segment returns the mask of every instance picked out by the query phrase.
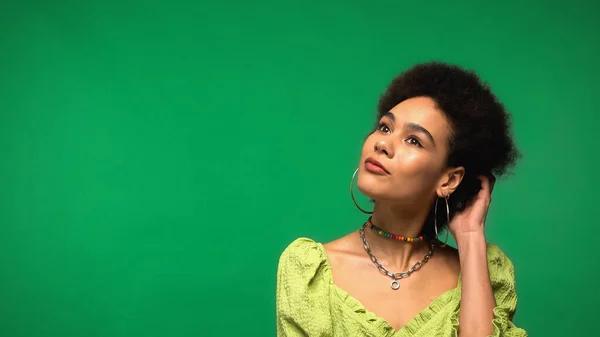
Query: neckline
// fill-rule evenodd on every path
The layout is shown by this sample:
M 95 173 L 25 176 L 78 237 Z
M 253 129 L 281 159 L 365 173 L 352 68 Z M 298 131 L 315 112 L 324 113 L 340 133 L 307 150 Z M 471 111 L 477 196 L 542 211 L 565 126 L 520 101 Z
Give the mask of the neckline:
M 420 311 L 403 326 L 397 330 L 393 328 L 389 322 L 368 309 L 357 299 L 346 291 L 335 284 L 330 260 L 326 250 L 323 244 L 319 242 L 318 246 L 324 258 L 329 285 L 343 301 L 346 304 L 352 309 L 359 309 L 354 311 L 358 314 L 366 316 L 366 319 L 359 319 L 362 321 L 375 321 L 377 329 L 381 329 L 387 333 L 391 332 L 391 336 L 401 337 L 405 332 L 418 330 L 420 320 L 422 320 L 422 316 L 433 311 L 434 305 L 450 297 L 460 290 L 462 282 L 462 272 L 459 272 L 457 286 L 444 292 L 432 300 L 429 305 Z

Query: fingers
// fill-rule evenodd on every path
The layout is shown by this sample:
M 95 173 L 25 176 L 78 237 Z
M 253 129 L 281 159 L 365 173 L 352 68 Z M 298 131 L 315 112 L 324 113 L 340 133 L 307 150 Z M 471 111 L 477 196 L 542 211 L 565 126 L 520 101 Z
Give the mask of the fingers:
M 489 175 L 482 175 L 477 178 L 482 182 L 482 189 L 489 191 L 490 195 L 493 190 L 496 180 L 495 176 L 494 175 L 490 173 Z
M 494 186 L 496 179 L 491 173 L 489 176 L 484 175 L 480 176 L 479 177 L 482 183 L 482 187 L 480 191 L 480 196 L 487 199 L 490 204 L 492 199 L 491 195 L 494 187 Z
M 481 181 L 481 189 L 486 191 L 490 191 L 491 186 L 491 182 L 489 178 L 486 176 L 482 175 L 477 178 Z
M 490 173 L 489 177 L 490 179 L 490 193 L 492 192 L 496 181 L 496 177 L 492 174 Z

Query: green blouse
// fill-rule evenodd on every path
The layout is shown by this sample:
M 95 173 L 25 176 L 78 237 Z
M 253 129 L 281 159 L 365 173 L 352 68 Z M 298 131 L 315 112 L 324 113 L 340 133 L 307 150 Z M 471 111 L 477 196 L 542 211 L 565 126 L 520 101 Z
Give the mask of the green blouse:
M 349 337 L 354 336 L 380 336 L 393 337 L 420 336 L 458 336 L 461 289 L 461 280 L 459 276 L 457 287 L 444 293 L 432 301 L 429 306 L 420 312 L 397 332 L 384 320 L 368 310 L 356 299 L 334 284 L 330 264 L 323 245 L 307 238 L 299 238 L 290 244 L 281 255 L 278 266 L 276 299 L 277 315 L 277 332 L 279 337 L 314 336 L 324 337 L 329 336 Z M 523 337 L 528 333 L 512 324 L 512 318 L 516 310 L 517 300 L 515 289 L 513 264 L 497 245 L 488 244 L 487 255 L 490 277 L 497 306 L 494 310 L 494 337 L 504 336 Z

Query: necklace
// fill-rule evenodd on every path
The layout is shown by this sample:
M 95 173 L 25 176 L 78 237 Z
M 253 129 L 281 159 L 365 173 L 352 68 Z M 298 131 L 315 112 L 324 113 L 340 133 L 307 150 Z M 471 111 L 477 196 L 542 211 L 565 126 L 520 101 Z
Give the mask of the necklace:
M 432 257 L 435 245 L 433 240 L 431 243 L 430 249 L 423 259 L 419 261 L 411 268 L 408 271 L 399 273 L 393 273 L 384 267 L 374 255 L 371 250 L 369 245 L 365 237 L 364 230 L 368 223 L 367 221 L 360 229 L 359 232 L 365 250 L 369 256 L 371 260 L 377 267 L 380 272 L 389 277 L 392 278 L 390 285 L 393 290 L 398 290 L 400 286 L 399 280 L 410 276 L 413 272 L 417 271 Z
M 416 242 L 424 240 L 424 236 L 412 237 L 408 237 L 400 236 L 383 231 L 372 223 L 372 219 L 370 216 L 367 221 L 367 225 L 371 230 L 377 234 L 386 238 L 388 238 L 399 241 L 412 242 Z

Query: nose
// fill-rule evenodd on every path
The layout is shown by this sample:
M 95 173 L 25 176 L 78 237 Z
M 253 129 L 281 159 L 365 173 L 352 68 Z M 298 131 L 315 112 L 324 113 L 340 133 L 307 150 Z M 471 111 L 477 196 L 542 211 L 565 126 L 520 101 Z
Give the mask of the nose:
M 381 153 L 388 157 L 390 157 L 393 152 L 391 151 L 390 146 L 386 140 L 384 139 L 380 139 L 376 141 L 375 144 L 374 150 L 379 153 Z

